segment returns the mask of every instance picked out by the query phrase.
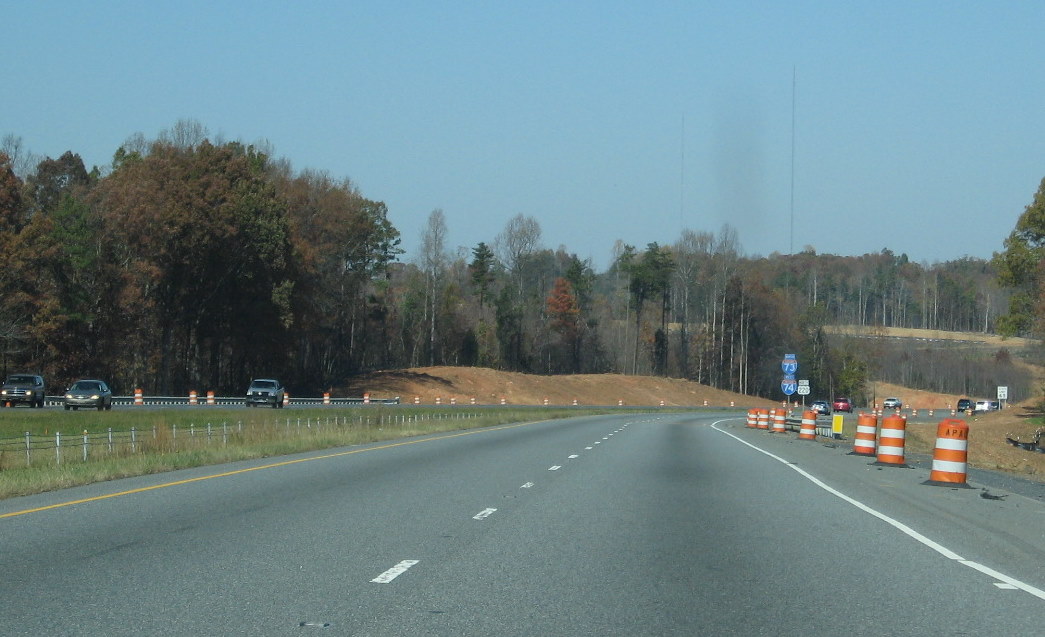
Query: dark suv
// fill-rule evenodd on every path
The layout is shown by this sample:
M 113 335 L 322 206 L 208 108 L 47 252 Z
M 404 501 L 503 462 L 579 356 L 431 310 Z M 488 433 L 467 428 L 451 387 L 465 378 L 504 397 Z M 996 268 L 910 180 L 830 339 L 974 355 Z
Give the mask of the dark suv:
M 285 389 L 279 381 L 274 379 L 255 379 L 251 381 L 246 394 L 246 407 L 252 407 L 258 405 L 270 406 L 274 408 L 282 408 L 285 395 Z
M 39 375 L 23 374 L 13 374 L 8 376 L 0 389 L 0 400 L 4 406 L 14 406 L 18 403 L 27 403 L 31 407 L 43 407 L 45 398 L 45 383 L 43 377 Z

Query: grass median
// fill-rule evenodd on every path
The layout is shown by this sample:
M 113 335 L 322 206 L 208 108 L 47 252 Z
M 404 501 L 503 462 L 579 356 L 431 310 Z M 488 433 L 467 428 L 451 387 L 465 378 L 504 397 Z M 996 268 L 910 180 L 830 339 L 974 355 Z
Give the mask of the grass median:
M 535 407 L 450 407 L 373 406 L 349 408 L 325 407 L 273 410 L 209 407 L 156 410 L 137 408 L 72 412 L 25 409 L 0 409 L 0 499 L 122 478 L 236 461 L 383 441 L 442 432 L 521 422 L 603 414 L 654 411 L 650 409 Z

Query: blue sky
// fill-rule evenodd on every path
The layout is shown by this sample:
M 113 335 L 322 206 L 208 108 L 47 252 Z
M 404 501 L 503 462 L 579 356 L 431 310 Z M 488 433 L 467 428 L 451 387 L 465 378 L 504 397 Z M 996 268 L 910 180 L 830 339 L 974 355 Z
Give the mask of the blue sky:
M 0 135 L 15 134 L 33 153 L 55 157 L 71 149 L 90 165 L 107 165 L 122 142 L 138 131 L 151 139 L 180 119 L 195 119 L 226 140 L 267 141 L 298 170 L 310 167 L 353 180 L 364 196 L 385 202 L 411 260 L 430 212 L 439 207 L 447 217 L 449 249 L 492 241 L 517 213 L 539 220 L 545 248 L 563 247 L 605 268 L 617 239 L 642 248 L 649 242 L 674 243 L 683 228 L 717 233 L 725 222 L 736 228 L 744 253 L 761 255 L 813 247 L 820 253 L 860 254 L 888 249 L 928 263 L 997 252 L 1045 175 L 1045 7 L 1043 2 L 139 2 L 0 2 L 6 88 L 0 103 Z M 792 146 L 792 80 L 796 124 Z

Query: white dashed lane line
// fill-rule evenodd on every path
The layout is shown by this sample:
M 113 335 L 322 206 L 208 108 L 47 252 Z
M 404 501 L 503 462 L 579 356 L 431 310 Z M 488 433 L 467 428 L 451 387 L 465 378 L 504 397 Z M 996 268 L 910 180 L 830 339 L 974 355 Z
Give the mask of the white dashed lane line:
M 477 520 L 484 520 L 498 510 L 495 508 L 487 508 L 472 517 Z
M 520 486 L 520 488 L 526 489 L 531 488 L 535 485 L 534 484 L 533 482 L 527 482 Z
M 420 561 L 418 560 L 404 560 L 370 581 L 374 583 L 389 583 L 405 572 Z
M 570 459 L 575 459 L 579 457 L 579 455 L 577 454 L 572 454 L 567 457 Z
M 547 470 L 552 471 L 556 471 L 562 468 L 560 465 L 553 465 Z

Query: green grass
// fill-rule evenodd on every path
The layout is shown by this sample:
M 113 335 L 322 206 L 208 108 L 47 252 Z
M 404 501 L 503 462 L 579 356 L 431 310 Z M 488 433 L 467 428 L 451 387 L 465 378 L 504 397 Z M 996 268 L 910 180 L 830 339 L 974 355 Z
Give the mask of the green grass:
M 600 414 L 653 411 L 648 409 L 629 410 L 586 408 L 508 408 L 373 406 L 365 408 L 314 407 L 277 410 L 207 407 L 188 409 L 155 410 L 126 407 L 103 412 L 20 409 L 0 409 L 0 499 L 116 479 L 221 463 L 382 441 L 419 435 L 520 422 Z M 28 459 L 25 448 L 25 432 L 30 432 L 31 451 Z M 85 434 L 88 440 L 86 462 L 83 457 Z M 60 444 L 56 450 L 55 434 L 60 433 Z

